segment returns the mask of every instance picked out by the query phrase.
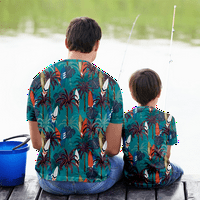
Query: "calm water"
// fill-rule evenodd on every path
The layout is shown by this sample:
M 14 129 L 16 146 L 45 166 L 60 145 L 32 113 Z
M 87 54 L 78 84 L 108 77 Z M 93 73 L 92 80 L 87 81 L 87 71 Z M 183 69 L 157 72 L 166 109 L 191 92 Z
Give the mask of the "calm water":
M 54 35 L 50 38 L 41 38 L 26 34 L 22 34 L 17 37 L 0 37 L 1 66 L 0 81 L 1 86 L 0 89 L 1 96 L 0 103 L 1 117 L 0 115 L 1 127 L 0 141 L 8 137 L 25 133 L 29 133 L 28 123 L 26 120 L 26 110 L 28 90 L 32 81 L 34 76 L 48 65 L 61 59 L 66 59 L 68 52 L 64 45 L 64 35 Z M 197 156 L 200 151 L 200 147 L 199 143 L 200 137 L 200 133 L 196 125 L 199 121 L 199 116 L 200 108 L 198 104 L 200 96 L 199 93 L 200 84 L 199 77 L 199 57 L 200 47 L 196 47 L 180 42 L 174 42 L 172 54 L 173 62 L 170 66 L 168 90 L 166 98 L 166 110 L 174 116 L 177 123 L 177 129 L 179 144 L 172 147 L 171 160 L 182 166 L 186 174 L 199 174 L 199 168 L 200 160 Z M 129 44 L 123 67 L 123 71 L 120 78 L 119 83 L 123 91 L 124 111 L 126 112 L 136 105 L 135 101 L 131 99 L 128 87 L 128 79 L 131 73 L 139 69 L 148 67 L 156 71 L 161 78 L 163 85 L 163 89 L 161 97 L 157 105 L 161 110 L 164 110 L 164 91 L 166 87 L 165 77 L 167 70 L 169 58 L 169 48 L 170 40 L 137 40 Z M 98 66 L 117 79 L 120 71 L 122 60 L 126 46 L 126 44 L 113 39 L 108 39 L 102 38 L 96 60 L 93 62 Z M 37 157 L 37 153 L 30 141 L 31 148 L 28 153 L 26 173 L 35 175 L 35 161 Z M 14 139 L 22 142 L 23 138 Z
M 94 63 L 115 78 L 118 79 L 119 74 L 125 50 L 127 46 L 126 43 L 133 23 L 137 15 L 141 14 L 135 26 L 127 51 L 119 84 L 123 91 L 124 111 L 126 112 L 137 104 L 131 97 L 128 87 L 128 81 L 130 74 L 139 69 L 144 68 L 150 68 L 156 71 L 159 75 L 163 84 L 163 89 L 157 105 L 159 109 L 169 112 L 174 116 L 177 123 L 177 129 L 179 144 L 172 147 L 171 154 L 171 161 L 179 164 L 184 170 L 186 174 L 200 174 L 199 170 L 200 158 L 198 157 L 200 150 L 200 131 L 196 126 L 199 122 L 199 116 L 200 108 L 198 104 L 200 96 L 199 90 L 200 86 L 199 74 L 200 74 L 199 62 L 200 46 L 200 0 L 195 0 L 191 1 L 175 0 L 162 1 L 154 0 L 150 1 L 146 0 L 120 0 L 100 1 L 82 0 L 67 1 L 61 0 L 41 1 L 37 0 L 33 1 L 21 0 L 22 1 L 0 0 L 0 59 L 1 63 L 0 84 L 1 84 L 0 91 L 1 96 L 0 101 L 0 123 L 1 127 L 0 140 L 13 136 L 29 132 L 28 122 L 26 120 L 26 111 L 28 90 L 35 75 L 49 65 L 61 59 L 67 59 L 68 52 L 64 44 L 66 28 L 71 20 L 76 17 L 83 16 L 87 16 L 95 19 L 102 28 L 103 35 L 97 57 Z M 28 152 L 26 174 L 31 174 L 35 175 L 35 161 L 37 157 L 37 151 L 32 148 L 30 141 L 31 148 Z M 174 5 L 177 5 L 176 11 L 174 41 L 172 47 L 172 57 L 173 61 L 169 66 L 170 33 L 171 35 L 172 18 Z M 166 82 L 166 75 L 169 67 L 169 83 Z M 13 140 L 23 141 L 23 138 Z

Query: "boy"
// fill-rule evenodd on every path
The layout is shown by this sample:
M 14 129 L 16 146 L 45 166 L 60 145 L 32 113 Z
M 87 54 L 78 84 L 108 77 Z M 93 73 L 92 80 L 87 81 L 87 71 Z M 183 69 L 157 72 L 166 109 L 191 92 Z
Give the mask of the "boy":
M 123 138 L 124 166 L 124 178 L 125 182 L 133 185 L 139 188 L 157 188 L 171 184 L 184 174 L 182 169 L 169 161 L 171 146 L 177 143 L 177 138 L 175 120 L 173 116 L 155 109 L 155 105 L 156 105 L 161 92 L 161 81 L 157 73 L 150 69 L 142 69 L 133 73 L 129 80 L 129 89 L 134 100 L 138 102 L 138 107 L 125 114 L 122 134 Z

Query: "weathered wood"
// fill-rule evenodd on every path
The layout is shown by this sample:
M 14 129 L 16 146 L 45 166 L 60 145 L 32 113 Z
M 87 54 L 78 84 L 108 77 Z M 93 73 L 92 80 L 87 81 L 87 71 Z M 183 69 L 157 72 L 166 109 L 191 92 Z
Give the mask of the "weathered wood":
M 13 189 L 15 188 L 13 187 L 0 187 L 0 200 L 7 200 L 11 194 Z
M 200 181 L 200 174 L 196 174 L 194 175 L 182 175 L 181 179 L 179 180 L 183 182 L 190 181 Z
M 38 200 L 68 200 L 68 196 L 64 196 L 56 195 L 49 193 L 43 190 L 42 191 L 40 195 Z
M 98 194 L 92 194 L 88 195 L 70 195 L 68 200 L 97 200 L 98 198 Z
M 200 182 L 194 181 L 196 182 L 192 181 L 187 181 L 186 184 L 187 195 L 187 199 L 196 200 L 200 200 Z
M 157 199 L 160 200 L 185 200 L 184 190 L 184 186 L 182 182 L 176 182 L 172 184 L 172 185 L 164 187 L 165 188 L 161 188 L 157 190 Z
M 9 200 L 27 200 L 27 199 L 31 200 L 35 200 L 35 198 L 40 188 L 38 181 L 35 176 L 26 176 L 25 179 L 24 184 L 22 185 L 15 186 L 10 196 Z
M 33 200 L 50 200 L 54 199 L 63 200 L 98 200 L 96 199 L 103 200 L 125 200 L 127 195 L 127 200 L 137 199 L 146 200 L 144 199 L 152 200 L 156 199 L 155 196 L 155 189 L 137 189 L 131 186 L 127 186 L 127 190 L 125 185 L 121 182 L 116 183 L 113 187 L 106 191 L 102 193 L 90 195 L 74 195 L 64 196 L 54 195 L 43 190 L 40 187 L 37 177 L 29 175 L 25 177 L 25 181 L 23 185 L 12 187 L 0 187 L 0 200 L 28 200 L 26 199 Z M 157 190 L 157 200 L 180 200 L 185 199 L 184 196 L 186 195 L 186 199 L 200 200 L 200 175 L 183 175 L 180 180 L 180 181 L 173 184 Z M 185 184 L 186 194 L 184 193 L 184 186 Z
M 100 193 L 99 194 L 99 198 L 97 199 L 102 200 L 125 200 L 126 198 L 126 186 L 122 183 L 124 182 L 119 182 L 117 183 L 109 189 L 104 192 Z
M 155 197 L 155 189 L 139 189 L 132 187 L 134 186 L 129 186 L 127 190 L 127 200 L 131 200 L 135 199 L 140 200 L 153 200 L 157 199 Z

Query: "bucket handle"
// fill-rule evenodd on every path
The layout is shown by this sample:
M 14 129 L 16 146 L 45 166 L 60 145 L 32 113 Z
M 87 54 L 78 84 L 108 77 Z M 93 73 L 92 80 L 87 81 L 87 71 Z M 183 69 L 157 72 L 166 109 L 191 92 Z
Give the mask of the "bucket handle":
M 27 138 L 24 142 L 17 146 L 12 149 L 13 150 L 14 150 L 22 146 L 27 143 L 30 139 L 30 135 L 26 134 L 21 134 L 23 135 L 14 136 L 3 140 L 3 142 L 4 142 L 11 139 L 21 137 L 26 137 Z

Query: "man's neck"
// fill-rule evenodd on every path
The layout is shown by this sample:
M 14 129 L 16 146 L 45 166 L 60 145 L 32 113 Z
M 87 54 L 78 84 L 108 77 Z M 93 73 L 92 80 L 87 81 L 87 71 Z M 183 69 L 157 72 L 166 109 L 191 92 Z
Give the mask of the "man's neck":
M 92 60 L 93 55 L 90 53 L 83 53 L 75 51 L 69 51 L 68 55 L 68 59 L 72 59 L 85 60 L 91 63 L 93 62 L 93 58 Z

